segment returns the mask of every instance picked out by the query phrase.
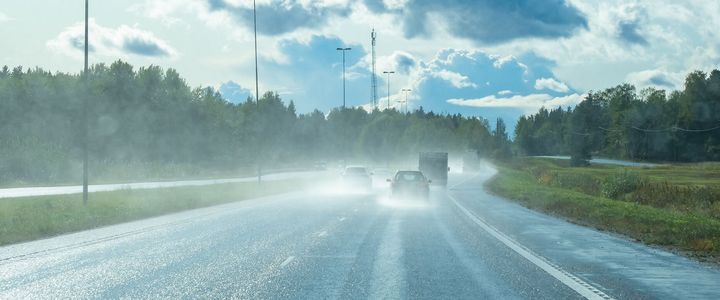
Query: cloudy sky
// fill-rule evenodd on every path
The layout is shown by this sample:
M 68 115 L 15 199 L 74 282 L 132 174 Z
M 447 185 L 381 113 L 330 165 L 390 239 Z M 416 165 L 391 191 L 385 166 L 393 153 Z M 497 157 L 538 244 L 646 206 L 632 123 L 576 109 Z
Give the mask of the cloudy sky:
M 541 106 L 551 107 L 574 105 L 588 92 L 627 82 L 643 87 L 652 86 L 669 90 L 681 88 L 685 73 L 694 70 L 710 70 L 720 65 L 720 0 L 683 1 L 495 0 L 317 0 L 257 0 L 260 61 L 260 89 L 276 91 L 286 100 L 294 100 L 300 112 L 306 112 L 316 108 L 326 111 L 342 103 L 342 63 L 337 47 L 352 47 L 346 56 L 347 100 L 349 105 L 367 105 L 370 101 L 370 30 L 377 30 L 378 93 L 382 107 L 387 106 L 387 78 L 382 71 L 396 71 L 390 78 L 390 105 L 397 108 L 401 89 L 413 89 L 408 95 L 410 109 L 421 106 L 427 110 L 483 116 L 489 119 L 502 117 L 512 124 L 519 115 L 537 110 Z M 252 2 L 244 0 L 91 0 L 91 63 L 110 62 L 121 59 L 138 66 L 152 64 L 176 69 L 194 86 L 208 85 L 218 87 L 229 101 L 244 101 L 254 85 L 252 41 Z M 84 0 L 3 0 L 0 10 L 0 65 L 35 67 L 75 73 L 82 68 L 82 27 Z

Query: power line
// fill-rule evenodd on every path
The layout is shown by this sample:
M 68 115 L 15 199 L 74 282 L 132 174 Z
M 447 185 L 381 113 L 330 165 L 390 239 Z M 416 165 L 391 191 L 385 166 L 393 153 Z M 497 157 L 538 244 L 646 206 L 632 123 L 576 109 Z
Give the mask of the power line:
M 686 132 L 707 132 L 715 130 L 720 129 L 720 125 L 711 128 L 699 129 L 694 129 L 682 128 L 677 126 L 673 126 L 668 128 L 655 129 L 649 128 L 640 128 L 636 126 L 630 125 L 628 128 L 643 132 L 650 132 L 652 133 L 681 131 Z M 602 131 L 611 132 L 620 132 L 625 131 L 622 129 L 611 129 L 605 128 L 601 126 L 596 127 Z M 585 134 L 580 134 L 583 135 Z
M 720 126 L 716 126 L 716 127 L 704 129 L 688 129 L 677 127 L 673 127 L 673 129 L 686 132 L 705 132 L 712 131 L 718 129 L 720 129 Z
M 589 136 L 592 134 L 588 133 L 579 133 L 574 131 L 570 131 L 571 134 L 579 135 L 584 136 Z
M 639 128 L 635 126 L 631 126 L 631 128 L 639 131 L 646 132 L 664 132 L 673 130 L 674 127 L 667 128 L 661 129 L 649 129 Z
M 615 129 L 609 129 L 599 126 L 598 127 L 598 128 L 604 131 L 613 132 L 619 132 L 623 130 Z

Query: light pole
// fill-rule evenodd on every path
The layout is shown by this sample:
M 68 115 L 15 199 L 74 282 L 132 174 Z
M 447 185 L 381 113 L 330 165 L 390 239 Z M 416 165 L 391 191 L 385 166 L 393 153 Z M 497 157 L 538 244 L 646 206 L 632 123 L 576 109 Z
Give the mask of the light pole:
M 408 101 L 407 99 L 408 93 L 412 91 L 411 89 L 402 89 L 402 93 L 403 91 L 405 95 L 405 99 L 403 103 L 405 104 L 405 113 L 409 112 L 408 111 Z
M 351 50 L 351 48 L 337 48 L 336 50 L 340 51 L 342 52 L 343 66 L 343 106 L 341 107 L 345 108 L 346 106 L 346 99 L 345 80 L 345 52 Z
M 89 149 L 88 144 L 89 143 L 88 138 L 88 102 L 87 98 L 89 93 L 86 93 L 83 99 L 83 205 L 87 205 L 88 201 L 88 153 Z M 89 4 L 89 0 L 85 0 L 85 22 L 84 31 L 85 35 L 84 46 L 84 69 L 83 78 L 86 90 L 89 88 L 88 79 L 88 58 L 89 40 L 88 35 L 89 31 L 88 26 Z
M 254 35 L 254 44 L 255 66 L 255 73 L 256 105 L 258 109 L 257 111 L 259 116 L 260 111 L 259 108 L 259 86 L 258 65 L 257 42 L 257 21 L 256 6 L 256 2 L 257 1 L 253 0 L 253 13 Z M 259 156 L 262 154 L 262 150 L 258 148 L 257 176 L 258 182 L 259 183 L 261 182 L 262 178 L 261 160 Z M 258 141 L 258 147 L 260 147 L 261 141 Z
M 387 74 L 387 109 L 391 108 L 390 107 L 390 75 L 396 73 L 393 71 L 383 71 L 384 74 Z
M 400 108 L 397 110 L 400 112 L 402 112 L 402 108 L 403 104 L 404 104 L 408 101 L 406 100 L 402 100 L 398 101 L 395 101 L 400 104 Z

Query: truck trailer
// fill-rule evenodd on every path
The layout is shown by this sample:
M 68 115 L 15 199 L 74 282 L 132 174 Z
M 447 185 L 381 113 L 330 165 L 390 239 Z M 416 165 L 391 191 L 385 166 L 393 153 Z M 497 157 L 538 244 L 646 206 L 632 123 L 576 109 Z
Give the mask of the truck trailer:
M 449 168 L 448 167 L 448 152 L 421 152 L 419 155 L 419 163 L 418 170 L 422 172 L 427 178 L 431 180 L 433 185 L 438 185 L 447 186 L 447 181 Z

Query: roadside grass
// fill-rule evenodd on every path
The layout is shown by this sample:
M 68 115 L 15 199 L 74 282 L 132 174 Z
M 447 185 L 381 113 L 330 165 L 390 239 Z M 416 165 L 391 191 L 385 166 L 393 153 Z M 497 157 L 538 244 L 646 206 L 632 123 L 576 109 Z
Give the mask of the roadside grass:
M 494 193 L 518 201 L 527 207 L 567 218 L 581 224 L 626 235 L 648 244 L 665 246 L 679 250 L 701 259 L 717 261 L 720 257 L 720 197 L 716 188 L 720 187 L 719 164 L 685 165 L 675 165 L 653 168 L 610 166 L 602 165 L 572 169 L 566 162 L 532 158 L 500 165 L 498 174 L 485 185 Z
M 260 185 L 256 182 L 233 183 L 202 186 L 181 187 L 150 189 L 125 190 L 91 193 L 88 205 L 83 207 L 81 194 L 12 198 L 0 199 L 0 245 L 10 244 L 37 239 L 104 226 L 142 219 L 185 210 L 204 207 L 297 190 L 309 185 L 317 179 L 293 179 L 287 180 L 264 182 Z

